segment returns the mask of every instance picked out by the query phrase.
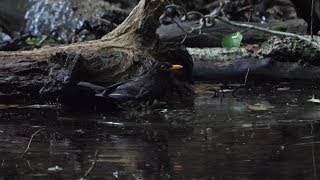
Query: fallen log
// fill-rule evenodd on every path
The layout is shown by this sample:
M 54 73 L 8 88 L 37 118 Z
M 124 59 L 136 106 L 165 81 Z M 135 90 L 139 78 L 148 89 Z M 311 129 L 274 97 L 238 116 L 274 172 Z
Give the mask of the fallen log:
M 7 94 L 11 94 L 16 92 L 30 94 L 34 97 L 41 95 L 50 99 L 54 99 L 61 94 L 68 92 L 72 94 L 76 94 L 76 83 L 80 81 L 88 81 L 100 85 L 105 86 L 131 78 L 141 75 L 146 71 L 157 61 L 168 61 L 181 64 L 185 67 L 182 73 L 180 80 L 184 82 L 191 81 L 192 69 L 192 59 L 186 50 L 182 45 L 176 44 L 160 43 L 156 31 L 158 24 L 158 20 L 164 8 L 165 4 L 165 0 L 141 0 L 137 6 L 132 11 L 125 21 L 115 29 L 100 40 L 53 47 L 46 47 L 30 51 L 4 52 L 0 52 L 0 93 Z
M 221 47 L 222 38 L 227 34 L 238 31 L 243 32 L 243 44 L 250 43 L 260 43 L 265 41 L 272 36 L 271 34 L 255 30 L 241 28 L 232 26 L 225 23 L 217 20 L 215 25 L 211 27 L 204 27 L 201 34 L 197 31 L 190 34 L 186 39 L 183 44 L 188 47 Z M 266 28 L 299 34 L 306 34 L 308 25 L 303 19 L 293 19 L 282 22 L 276 22 L 268 24 L 250 23 L 246 23 L 253 25 Z M 162 42 L 181 42 L 184 38 L 186 34 L 182 29 L 177 26 L 177 24 L 171 24 L 165 26 L 163 25 L 158 28 L 157 32 Z M 199 27 L 199 21 L 192 21 L 190 22 L 181 22 L 179 25 L 187 32 L 191 30 L 191 27 Z
M 273 37 L 257 48 L 234 48 L 230 49 L 222 48 L 187 48 L 194 61 L 194 71 L 193 73 L 195 80 L 205 80 L 223 82 L 231 82 L 229 81 L 243 83 L 246 75 L 249 69 L 248 80 L 272 80 L 304 80 L 309 81 L 320 80 L 320 52 L 309 45 L 302 42 L 296 39 L 290 38 L 283 38 Z

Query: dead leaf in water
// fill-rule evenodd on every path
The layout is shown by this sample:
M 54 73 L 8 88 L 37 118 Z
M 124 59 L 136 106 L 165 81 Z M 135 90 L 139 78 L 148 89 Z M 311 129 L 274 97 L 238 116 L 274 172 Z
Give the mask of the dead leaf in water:
M 53 167 L 48 168 L 48 171 L 54 172 L 61 171 L 64 169 L 58 166 L 55 166 Z
M 308 102 L 319 103 L 320 103 L 320 99 L 316 99 L 314 94 L 311 99 L 307 100 Z
M 174 171 L 177 172 L 181 172 L 183 170 L 183 166 L 178 162 L 174 162 L 174 166 L 172 167 L 174 167 Z
M 273 108 L 275 107 L 267 104 L 257 103 L 252 105 L 248 104 L 247 103 L 247 107 L 251 110 L 258 111 L 263 111 L 268 110 Z
M 290 87 L 281 87 L 276 89 L 278 90 L 276 91 L 287 91 L 291 89 Z

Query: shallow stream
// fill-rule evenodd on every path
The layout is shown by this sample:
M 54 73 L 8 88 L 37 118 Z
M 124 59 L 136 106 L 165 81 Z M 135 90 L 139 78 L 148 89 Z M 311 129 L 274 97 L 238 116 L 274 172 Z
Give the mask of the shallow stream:
M 307 101 L 314 94 L 320 94 L 318 88 L 312 86 L 284 84 L 275 91 L 265 87 L 246 92 L 237 91 L 237 97 L 233 97 L 228 91 L 218 97 L 213 96 L 213 90 L 220 86 L 200 83 L 196 85 L 197 93 L 195 99 L 172 103 L 149 112 L 135 114 L 128 112 L 85 112 L 69 111 L 52 106 L 44 106 L 0 105 L 0 179 L 130 179 L 210 179 L 227 180 L 232 179 L 247 180 L 251 179 L 268 180 L 274 179 L 289 180 L 318 179 L 320 175 L 320 132 L 320 105 Z

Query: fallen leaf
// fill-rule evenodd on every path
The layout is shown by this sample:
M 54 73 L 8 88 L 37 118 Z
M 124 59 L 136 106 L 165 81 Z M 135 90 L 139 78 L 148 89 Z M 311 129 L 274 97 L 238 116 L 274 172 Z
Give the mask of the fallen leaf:
M 307 100 L 308 102 L 319 103 L 320 103 L 320 99 L 316 99 L 314 94 L 311 99 Z
M 61 171 L 64 169 L 58 166 L 55 166 L 53 167 L 48 168 L 48 171 L 52 171 L 53 172 L 57 171 Z
M 280 87 L 282 88 L 277 88 L 278 91 L 285 91 L 290 90 L 290 87 Z

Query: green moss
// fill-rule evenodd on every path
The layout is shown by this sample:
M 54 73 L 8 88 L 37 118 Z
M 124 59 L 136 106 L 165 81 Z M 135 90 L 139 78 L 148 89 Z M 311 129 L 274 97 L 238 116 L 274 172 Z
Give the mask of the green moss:
M 307 58 L 311 58 L 314 54 L 312 50 L 309 48 L 303 48 L 303 50 L 302 54 L 303 52 L 302 56 Z

